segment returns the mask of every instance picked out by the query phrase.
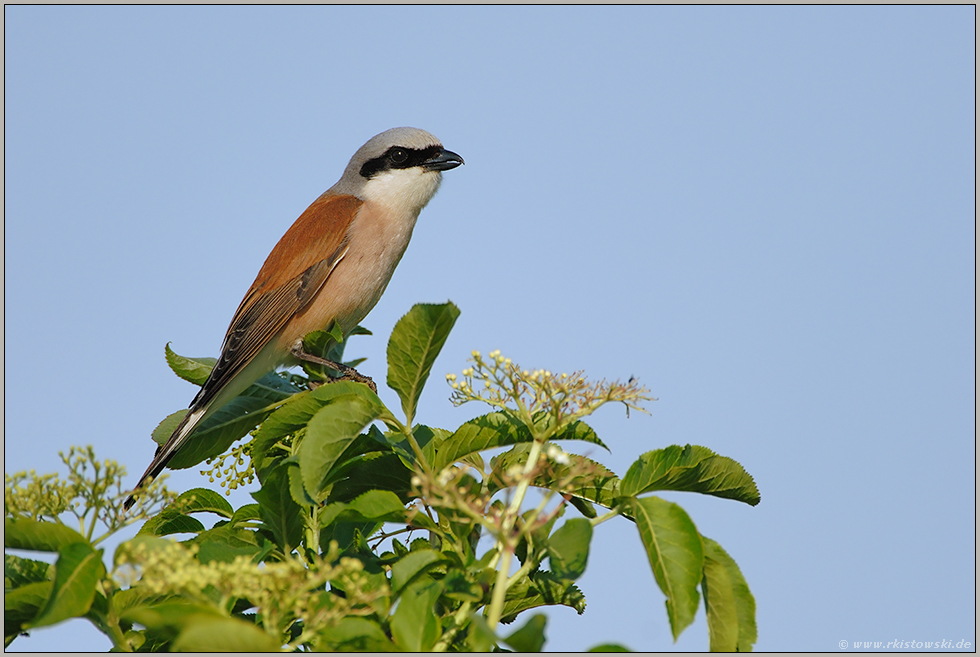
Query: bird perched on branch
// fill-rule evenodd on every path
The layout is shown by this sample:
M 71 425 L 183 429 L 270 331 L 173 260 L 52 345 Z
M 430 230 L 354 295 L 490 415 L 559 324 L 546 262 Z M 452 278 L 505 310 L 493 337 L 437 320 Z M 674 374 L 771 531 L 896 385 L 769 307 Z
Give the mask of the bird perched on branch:
M 183 444 L 193 439 L 195 427 L 263 376 L 281 365 L 293 366 L 304 360 L 320 363 L 342 373 L 342 377 L 363 382 L 375 389 L 373 381 L 350 368 L 304 352 L 302 339 L 309 333 L 336 324 L 346 336 L 378 302 L 408 245 L 419 213 L 435 194 L 441 182 L 441 173 L 463 164 L 462 157 L 444 148 L 436 137 L 423 130 L 405 127 L 391 129 L 370 139 L 354 154 L 339 181 L 312 203 L 274 247 L 237 310 L 226 333 L 219 358 L 204 385 L 192 401 L 187 414 L 156 454 L 124 505 L 127 510 L 135 501 L 134 496 L 147 480 L 158 475 Z

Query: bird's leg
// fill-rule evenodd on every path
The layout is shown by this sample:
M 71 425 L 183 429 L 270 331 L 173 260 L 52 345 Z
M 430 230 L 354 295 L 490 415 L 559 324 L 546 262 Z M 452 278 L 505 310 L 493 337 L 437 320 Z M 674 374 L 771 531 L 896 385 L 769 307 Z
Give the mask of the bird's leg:
M 306 352 L 303 348 L 302 342 L 299 341 L 291 347 L 290 352 L 296 358 L 310 362 L 316 363 L 337 371 L 341 372 L 341 376 L 332 380 L 349 380 L 366 384 L 374 393 L 378 393 L 376 385 L 370 377 L 361 374 L 354 369 L 343 364 L 332 361 Z

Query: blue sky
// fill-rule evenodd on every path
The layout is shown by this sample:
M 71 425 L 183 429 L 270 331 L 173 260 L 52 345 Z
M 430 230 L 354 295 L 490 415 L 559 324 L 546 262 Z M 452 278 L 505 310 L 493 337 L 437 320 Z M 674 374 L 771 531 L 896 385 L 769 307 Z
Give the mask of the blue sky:
M 393 324 L 416 302 L 453 301 L 463 310 L 420 403 L 420 422 L 451 428 L 486 409 L 451 406 L 441 374 L 464 369 L 470 350 L 499 350 L 525 367 L 584 372 L 595 378 L 640 378 L 657 398 L 646 415 L 605 408 L 590 422 L 613 452 L 591 454 L 621 475 L 639 454 L 669 444 L 697 443 L 738 460 L 754 475 L 763 496 L 758 508 L 686 494 L 663 495 L 685 506 L 702 533 L 720 542 L 741 566 L 758 603 L 759 650 L 837 650 L 840 641 L 975 640 L 975 7 L 163 7 L 17 7 L 5 7 L 4 470 L 58 471 L 58 451 L 86 444 L 126 465 L 134 482 L 153 454 L 149 433 L 164 416 L 187 405 L 195 390 L 171 374 L 163 359 L 164 343 L 190 356 L 215 355 L 233 312 L 270 249 L 304 208 L 339 177 L 352 153 L 372 135 L 400 124 L 425 128 L 466 159 L 465 166 L 447 173 L 383 299 L 364 322 L 376 335 L 352 342 L 350 353 L 369 357 L 360 371 L 384 380 L 384 348 Z M 637 650 L 706 650 L 704 615 L 673 645 L 663 604 L 632 524 L 618 520 L 599 526 L 582 588 L 589 604 L 583 617 L 563 608 L 549 613 L 548 650 L 579 650 L 613 640 Z M 110 643 L 82 620 L 15 641 L 18 650 L 106 650 Z M 207 481 L 190 469 L 169 478 L 174 489 L 191 488 Z M 398 409 L 393 391 L 381 389 L 382 399 Z

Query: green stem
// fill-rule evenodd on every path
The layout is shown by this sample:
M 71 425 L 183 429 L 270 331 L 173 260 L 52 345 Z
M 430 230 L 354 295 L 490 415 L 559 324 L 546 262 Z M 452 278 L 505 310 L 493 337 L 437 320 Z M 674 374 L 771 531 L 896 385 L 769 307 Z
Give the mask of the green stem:
M 117 650 L 125 652 L 133 652 L 132 647 L 119 626 L 119 618 L 112 608 L 112 604 L 110 599 L 109 612 L 106 617 L 106 627 L 110 639 Z
M 453 627 L 446 631 L 435 645 L 431 649 L 432 652 L 445 652 L 459 631 L 464 627 L 464 623 L 469 617 L 472 606 L 472 602 L 467 601 L 463 604 L 453 617 L 454 624 Z
M 516 542 L 512 532 L 522 504 L 530 484 L 531 474 L 535 468 L 544 443 L 540 441 L 535 440 L 530 450 L 523 470 L 522 477 L 516 488 L 514 497 L 505 513 L 498 538 L 498 554 L 502 555 L 499 562 L 497 577 L 487 618 L 489 627 L 494 630 L 501 617 L 507 590 L 510 584 L 509 569 Z
M 512 586 L 524 577 L 528 576 L 533 569 L 538 566 L 538 559 L 534 558 L 529 554 L 521 568 L 512 576 L 508 579 L 507 586 L 508 588 Z
M 590 521 L 593 527 L 594 527 L 604 522 L 620 515 L 618 509 L 615 508 L 610 511 L 602 515 L 592 519 Z
M 487 617 L 487 622 L 490 629 L 494 630 L 498 624 L 501 618 L 507 590 L 509 577 L 508 574 L 510 563 L 513 556 L 513 548 L 506 544 L 501 551 L 503 555 L 501 561 L 497 574 L 497 578 L 494 586 L 492 598 Z

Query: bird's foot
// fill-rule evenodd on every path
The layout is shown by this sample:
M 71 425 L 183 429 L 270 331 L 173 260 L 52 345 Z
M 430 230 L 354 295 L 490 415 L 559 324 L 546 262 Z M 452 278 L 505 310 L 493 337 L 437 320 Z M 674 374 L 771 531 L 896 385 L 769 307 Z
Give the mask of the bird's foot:
M 333 379 L 333 381 L 348 380 L 365 384 L 377 395 L 377 387 L 372 378 L 361 374 L 352 368 L 348 368 L 341 377 Z
M 343 364 L 336 362 L 305 352 L 302 348 L 302 343 L 300 342 L 291 349 L 292 355 L 298 359 L 319 364 L 340 372 L 342 376 L 330 379 L 331 381 L 348 380 L 365 384 L 377 395 L 377 386 L 370 377 L 361 374 L 354 369 Z M 317 387 L 322 384 L 318 383 L 315 385 L 311 380 L 311 388 Z

